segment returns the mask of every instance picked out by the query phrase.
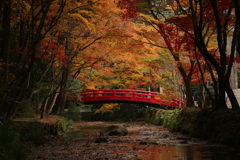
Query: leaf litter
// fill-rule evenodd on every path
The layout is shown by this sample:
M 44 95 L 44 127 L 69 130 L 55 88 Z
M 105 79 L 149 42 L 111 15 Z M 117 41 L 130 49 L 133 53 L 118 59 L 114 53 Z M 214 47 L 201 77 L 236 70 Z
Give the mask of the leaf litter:
M 95 139 L 99 137 L 99 132 L 95 131 L 92 133 L 88 133 L 88 135 L 82 135 L 79 137 L 75 135 L 72 137 L 61 135 L 63 136 L 49 136 L 47 141 L 42 144 L 38 145 L 33 143 L 29 143 L 25 144 L 29 151 L 29 159 L 34 160 L 113 160 L 117 159 L 126 160 L 154 159 L 159 159 L 163 154 L 167 154 L 172 151 L 171 146 L 182 145 L 192 145 L 196 144 L 205 145 L 208 143 L 207 142 L 187 137 L 179 133 L 172 133 L 167 129 L 161 126 L 154 125 L 144 122 L 123 122 L 124 126 L 128 129 L 128 134 L 125 136 L 106 136 L 107 142 L 99 143 L 95 143 Z M 82 122 L 78 123 L 74 123 L 74 129 L 68 130 L 66 134 L 73 132 L 84 132 L 85 129 L 96 128 L 100 131 L 100 129 L 109 125 L 119 123 L 117 122 Z M 168 155 L 173 157 L 174 155 Z

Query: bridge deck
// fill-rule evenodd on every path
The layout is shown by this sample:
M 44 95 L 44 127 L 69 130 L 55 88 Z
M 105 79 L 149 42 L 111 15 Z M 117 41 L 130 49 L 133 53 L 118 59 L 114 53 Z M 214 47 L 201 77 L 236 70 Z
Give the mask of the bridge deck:
M 168 101 L 163 98 L 164 96 L 165 95 L 156 92 L 144 91 L 138 90 L 118 89 L 103 89 L 101 90 L 93 90 L 81 91 L 80 93 L 81 97 L 81 101 L 85 103 L 102 102 L 110 103 L 111 102 L 119 103 L 126 102 L 132 102 L 143 103 L 159 105 L 164 106 L 177 107 L 181 105 L 181 103 L 180 101 L 176 99 L 172 99 L 171 101 Z

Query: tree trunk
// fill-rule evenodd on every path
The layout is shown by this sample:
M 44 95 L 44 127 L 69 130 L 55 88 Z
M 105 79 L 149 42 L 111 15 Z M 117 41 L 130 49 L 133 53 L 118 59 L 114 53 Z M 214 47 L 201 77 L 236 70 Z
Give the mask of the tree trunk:
M 61 85 L 60 90 L 59 97 L 58 95 L 57 103 L 55 108 L 53 108 L 52 114 L 59 115 L 63 115 L 65 106 L 66 104 L 67 97 L 67 93 L 69 85 L 69 78 L 70 70 L 70 66 L 66 67 L 68 68 L 63 68 L 62 77 Z
M 54 109 L 52 114 L 62 115 L 64 114 L 64 110 L 66 103 L 67 98 L 67 94 L 69 87 L 69 83 L 70 69 L 72 65 L 72 60 L 70 56 L 71 55 L 70 52 L 71 52 L 69 48 L 70 48 L 69 43 L 68 37 L 65 45 L 65 55 L 68 57 L 67 64 L 66 66 L 63 66 L 62 77 L 62 81 L 61 81 L 59 97 L 58 98 L 56 107 Z
M 9 54 L 10 36 L 10 32 L 11 16 L 11 12 L 12 0 L 4 0 L 3 3 L 3 9 L 2 18 L 3 16 L 2 24 L 2 28 L 3 36 L 1 38 L 1 48 L 0 59 L 2 59 L 3 60 L 4 68 L 2 75 L 4 78 L 5 83 L 9 82 L 8 81 L 8 72 Z
M 49 98 L 50 92 L 50 90 L 47 97 L 46 96 L 41 106 L 40 110 L 41 112 L 40 119 L 43 119 L 44 117 L 45 112 Z
M 193 70 L 193 66 L 195 62 L 192 61 L 191 64 L 191 68 L 189 73 L 187 75 L 182 65 L 179 61 L 178 59 L 179 57 L 178 55 L 176 58 L 175 56 L 175 61 L 178 61 L 178 68 L 181 75 L 183 79 L 184 83 L 187 102 L 186 106 L 189 107 L 194 107 L 193 94 L 192 95 L 191 84 L 191 79 Z
M 239 109 L 239 104 L 237 99 L 232 89 L 231 89 L 229 81 L 225 82 L 226 86 L 225 85 L 225 89 L 227 93 L 227 95 L 231 103 L 232 109 L 233 110 L 239 110 L 240 108 Z
M 2 31 L 2 35 L 0 39 L 0 63 L 1 61 L 3 65 L 3 69 L 4 70 L 0 71 L 0 75 L 1 79 L 0 78 L 1 87 L 3 87 L 0 91 L 1 100 L 0 107 L 0 112 L 2 113 L 6 113 L 8 109 L 7 106 L 10 102 L 10 98 L 7 94 L 7 90 L 6 92 L 3 88 L 7 85 L 8 81 L 8 72 L 9 54 L 10 35 L 11 11 L 12 0 L 1 0 L 0 5 L 0 15 L 2 19 L 1 26 Z
M 0 3 L 0 20 L 2 18 L 3 6 L 3 0 L 1 0 Z M 0 22 L 0 26 L 2 24 L 1 20 Z
M 65 68 L 63 72 L 63 77 L 61 78 L 63 78 L 61 90 L 62 92 L 62 99 L 60 104 L 62 105 L 59 106 L 60 110 L 59 114 L 62 115 L 64 114 L 64 110 L 66 105 L 67 98 L 67 94 L 69 89 L 69 80 L 70 70 L 70 66 L 67 66 L 67 68 Z
M 53 108 L 57 103 L 57 101 L 59 93 L 60 85 L 56 90 L 54 94 L 54 96 L 50 106 L 47 112 L 48 112 L 48 114 L 52 113 Z

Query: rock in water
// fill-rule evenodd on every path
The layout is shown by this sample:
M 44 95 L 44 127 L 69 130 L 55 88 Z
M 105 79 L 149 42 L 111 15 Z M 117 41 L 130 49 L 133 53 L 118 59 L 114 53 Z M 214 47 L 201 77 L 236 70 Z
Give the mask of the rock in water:
M 115 125 L 111 125 L 107 127 L 100 131 L 100 136 L 109 136 L 107 135 L 111 136 L 120 135 L 118 136 L 123 136 L 127 135 L 128 131 L 127 130 L 124 126 L 123 124 L 113 124 Z
M 100 137 L 96 139 L 95 142 L 96 143 L 101 143 L 108 142 L 107 138 L 102 138 Z

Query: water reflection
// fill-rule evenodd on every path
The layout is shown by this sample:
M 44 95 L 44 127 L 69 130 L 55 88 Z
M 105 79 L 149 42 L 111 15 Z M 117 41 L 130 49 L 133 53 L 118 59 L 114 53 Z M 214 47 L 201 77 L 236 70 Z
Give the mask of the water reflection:
M 138 157 L 139 159 L 152 160 L 239 160 L 240 158 L 240 154 L 236 152 L 231 151 L 215 146 L 197 146 L 199 145 L 191 146 L 185 146 L 178 145 L 174 146 L 163 146 L 145 147 L 139 148 L 138 153 Z
M 148 160 L 240 160 L 240 152 L 230 150 L 220 146 L 212 145 L 207 144 L 199 141 L 195 142 L 181 143 L 170 136 L 171 138 L 163 143 L 163 139 L 157 139 L 156 136 L 149 134 L 148 136 L 144 135 L 137 135 L 127 136 L 121 137 L 121 141 L 118 141 L 119 137 L 111 137 L 109 143 L 105 145 L 113 146 L 111 147 L 112 153 L 123 154 L 130 154 L 134 153 L 139 159 Z M 101 127 L 97 128 L 83 128 L 77 131 L 70 132 L 63 135 L 64 137 L 75 138 L 81 138 L 98 137 L 99 133 L 102 128 Z M 139 142 L 142 138 L 147 139 L 156 140 L 157 144 L 153 144 L 149 143 L 145 145 L 140 145 Z M 123 146 L 122 150 L 118 148 L 114 147 L 114 146 Z
M 63 137 L 72 138 L 85 138 L 89 137 L 98 136 L 100 131 L 102 128 L 102 127 L 97 128 L 95 127 L 93 128 L 83 128 L 79 130 L 75 131 L 69 132 L 63 135 Z

